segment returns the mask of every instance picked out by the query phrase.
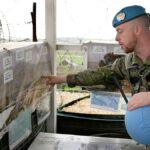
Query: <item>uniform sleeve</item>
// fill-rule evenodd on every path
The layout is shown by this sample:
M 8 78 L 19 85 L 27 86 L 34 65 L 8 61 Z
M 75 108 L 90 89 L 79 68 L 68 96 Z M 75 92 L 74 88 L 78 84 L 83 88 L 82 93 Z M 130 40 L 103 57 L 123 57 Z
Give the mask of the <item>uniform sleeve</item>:
M 117 59 L 116 60 L 113 64 L 112 67 L 113 72 L 114 72 L 118 79 L 119 80 L 124 80 L 125 78 L 126 75 L 127 77 L 127 71 L 125 65 L 125 61 L 126 57 L 122 56 L 124 57 L 121 57 Z
M 76 74 L 71 74 L 67 76 L 67 80 L 68 86 L 72 87 L 77 86 L 84 86 L 101 85 L 105 85 L 106 87 L 111 86 L 115 86 L 114 84 L 114 80 L 111 74 L 115 72 L 116 75 L 119 80 L 123 80 L 125 75 L 124 73 L 125 71 L 125 57 L 120 57 L 122 58 L 118 58 L 113 64 L 111 68 L 105 67 L 101 67 L 95 70 L 86 70 L 82 72 L 80 72 Z
M 107 85 L 105 86 L 112 84 L 113 84 L 112 73 L 111 69 L 106 67 L 101 67 L 96 70 L 86 70 L 82 72 L 80 72 L 77 74 L 71 74 L 67 76 L 67 82 L 70 87 L 77 86 L 85 86 L 98 85 L 102 84 L 103 85 Z

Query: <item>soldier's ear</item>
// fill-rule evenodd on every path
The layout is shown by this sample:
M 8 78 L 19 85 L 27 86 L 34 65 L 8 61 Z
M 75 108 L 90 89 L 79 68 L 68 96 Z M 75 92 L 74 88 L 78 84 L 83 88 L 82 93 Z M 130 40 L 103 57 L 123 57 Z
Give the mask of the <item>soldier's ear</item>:
M 139 25 L 135 25 L 134 28 L 134 32 L 136 35 L 140 35 L 141 33 L 141 26 Z

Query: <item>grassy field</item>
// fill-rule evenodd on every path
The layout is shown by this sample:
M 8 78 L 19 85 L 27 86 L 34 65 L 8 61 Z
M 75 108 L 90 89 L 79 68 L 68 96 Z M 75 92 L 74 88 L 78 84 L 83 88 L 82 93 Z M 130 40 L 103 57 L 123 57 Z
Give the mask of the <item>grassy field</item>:
M 62 75 L 63 75 L 67 74 L 71 72 L 71 73 L 75 73 L 83 70 L 84 66 L 83 58 L 84 56 L 83 52 L 69 51 L 65 50 L 67 51 L 60 50 L 58 51 L 57 52 L 56 59 L 57 65 L 56 63 L 57 67 L 57 74 Z
M 57 69 L 57 75 L 66 75 L 72 73 L 76 73 L 82 71 L 84 68 L 84 61 L 83 63 L 84 57 L 84 53 L 79 51 L 70 51 L 58 50 L 56 55 Z M 79 90 L 80 92 L 81 88 L 80 87 L 76 87 L 72 88 L 69 87 L 65 84 L 60 84 L 62 85 L 58 85 L 57 88 L 60 89 L 67 91 L 74 91 Z

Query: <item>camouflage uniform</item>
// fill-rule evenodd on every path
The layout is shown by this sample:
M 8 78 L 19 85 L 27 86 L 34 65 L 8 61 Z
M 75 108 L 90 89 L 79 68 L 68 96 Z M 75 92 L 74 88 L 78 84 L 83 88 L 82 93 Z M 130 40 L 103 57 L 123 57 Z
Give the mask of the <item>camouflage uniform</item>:
M 150 89 L 150 59 L 148 60 L 144 63 L 133 53 L 129 53 L 131 54 L 126 55 L 126 57 L 122 57 L 117 59 L 110 68 L 106 67 L 101 67 L 96 70 L 86 70 L 77 74 L 69 75 L 67 77 L 67 82 L 70 87 L 77 86 L 75 85 L 84 86 L 98 85 L 100 84 L 104 85 L 108 87 L 115 84 L 112 76 L 112 73 L 116 73 L 115 74 L 118 80 L 127 80 L 131 86 L 132 94 L 141 91 L 149 91 Z

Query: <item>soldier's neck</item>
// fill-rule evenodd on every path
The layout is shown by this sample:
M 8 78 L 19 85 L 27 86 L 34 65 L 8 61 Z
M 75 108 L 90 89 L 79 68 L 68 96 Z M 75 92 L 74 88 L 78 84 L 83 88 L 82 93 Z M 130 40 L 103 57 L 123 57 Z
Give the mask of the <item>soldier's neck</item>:
M 147 52 L 143 53 L 142 54 L 140 53 L 141 54 L 137 53 L 135 54 L 144 62 L 148 60 L 149 58 L 150 60 L 150 53 L 145 53 Z
M 135 51 L 134 51 L 137 56 L 144 62 L 149 59 L 150 59 L 150 41 L 148 42 L 140 43 L 140 44 L 136 46 Z

